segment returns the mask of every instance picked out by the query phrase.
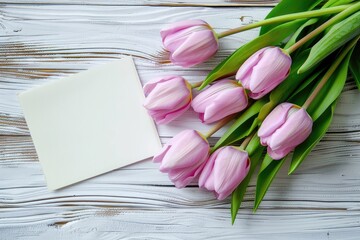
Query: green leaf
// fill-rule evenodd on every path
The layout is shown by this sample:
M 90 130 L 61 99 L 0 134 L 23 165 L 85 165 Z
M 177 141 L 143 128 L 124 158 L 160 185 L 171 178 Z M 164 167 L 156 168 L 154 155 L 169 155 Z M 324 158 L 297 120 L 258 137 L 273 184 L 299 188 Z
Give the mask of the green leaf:
M 355 82 L 360 92 L 360 57 L 359 59 L 360 53 L 360 43 L 358 43 L 355 48 L 351 56 L 350 61 L 349 68 L 351 72 L 353 77 L 354 77 Z
M 260 111 L 258 119 L 262 122 L 271 111 L 272 109 L 280 103 L 284 101 L 293 93 L 302 82 L 305 79 L 311 74 L 311 71 L 308 71 L 302 74 L 296 74 L 299 68 L 305 61 L 309 54 L 310 50 L 307 50 L 300 53 L 293 61 L 292 65 L 291 70 L 288 77 L 277 87 L 270 93 L 270 101 L 266 104 L 264 106 Z
M 264 148 L 260 143 L 260 138 L 255 134 L 251 139 L 251 141 L 250 141 L 245 149 L 248 153 L 250 157 L 255 156 L 258 152 L 262 153 Z M 259 149 L 261 146 L 262 148 L 259 152 Z
M 311 32 L 313 30 L 317 27 L 321 25 L 324 21 L 328 19 L 330 16 L 321 16 L 323 17 L 313 18 L 309 19 L 304 25 L 300 27 L 297 31 L 287 43 L 284 49 L 286 49 L 295 44 L 296 40 L 302 32 L 307 33 Z M 325 3 L 321 8 L 322 9 L 329 7 L 332 7 L 348 4 L 354 1 L 352 0 L 335 0 L 331 1 L 331 0 Z M 307 41 L 307 43 L 303 45 L 300 49 L 306 49 L 313 45 L 314 42 L 317 42 L 318 38 L 314 38 Z M 295 53 L 291 55 L 294 57 L 297 54 Z M 313 26 L 315 23 L 317 23 L 316 26 Z M 302 31 L 305 29 L 306 27 L 306 31 Z M 329 30 L 330 29 L 326 29 L 325 31 Z M 313 27 L 307 28 L 310 26 L 311 26 Z
M 258 135 L 255 135 L 250 142 L 247 147 L 246 150 L 249 154 L 251 162 L 250 170 L 245 178 L 241 183 L 234 191 L 232 194 L 231 203 L 231 208 L 232 224 L 234 224 L 237 214 L 242 202 L 246 192 L 248 185 L 253 174 L 262 156 L 263 151 L 265 147 L 261 146 Z
M 287 45 L 283 48 L 286 49 L 295 44 L 297 40 L 297 39 L 302 32 L 305 28 L 314 24 L 318 21 L 318 18 L 314 18 L 310 19 L 306 22 L 297 30 L 286 44 Z
M 346 56 L 342 62 L 328 80 L 319 92 L 313 101 L 308 108 L 307 111 L 315 122 L 337 98 L 340 94 L 345 84 L 347 78 L 349 62 L 350 60 L 351 50 Z
M 256 187 L 256 193 L 254 205 L 254 210 L 255 212 L 258 208 L 267 191 L 276 175 L 285 161 L 286 157 L 280 160 L 274 160 L 268 155 L 266 155 L 262 163 L 262 165 L 260 171 L 258 175 Z
M 353 0 L 330 0 L 324 4 L 323 8 L 332 7 L 336 6 L 349 4 L 355 1 Z
M 237 141 L 249 135 L 258 125 L 258 123 L 256 117 L 262 107 L 267 101 L 266 99 L 260 99 L 251 105 L 233 124 L 223 135 L 217 142 L 213 148 L 212 151 L 214 151 L 219 148 L 223 146 L 228 145 Z
M 260 173 L 266 169 L 274 160 L 267 154 L 263 160 L 259 173 Z
M 360 34 L 360 11 L 357 12 L 331 27 L 330 31 L 327 32 L 322 39 L 317 42 L 312 48 L 308 58 L 305 62 L 300 68 L 298 72 L 301 73 L 306 71 L 310 69 L 326 57 L 349 41 Z
M 323 87 L 318 94 L 307 110 L 314 120 L 314 124 L 310 136 L 301 144 L 297 147 L 294 152 L 292 161 L 289 170 L 289 174 L 293 173 L 300 165 L 311 151 L 321 139 L 323 137 L 330 125 L 332 120 L 336 103 L 336 100 L 340 94 L 344 86 L 345 82 L 347 78 L 347 71 L 350 59 L 350 57 L 352 54 L 351 49 L 342 62 Z
M 322 138 L 324 136 L 328 129 L 331 123 L 333 117 L 334 111 L 336 104 L 336 100 L 314 123 L 312 131 L 310 135 L 303 143 L 296 147 L 296 148 L 294 152 L 289 170 L 289 175 L 293 173 L 300 165 L 311 151 Z
M 301 12 L 313 9 L 313 8 L 323 1 L 321 0 L 315 0 L 317 1 L 311 0 L 303 0 L 299 1 L 289 0 L 283 0 L 279 3 L 278 3 L 266 17 L 265 19 L 269 19 L 270 18 L 287 14 Z M 260 35 L 262 35 L 270 31 L 274 28 L 278 26 L 280 24 L 273 24 L 271 25 L 263 26 L 260 31 Z
M 310 91 L 313 87 L 312 88 L 312 83 L 324 72 L 320 70 L 318 70 L 311 75 L 306 78 L 306 79 L 296 90 L 290 97 L 289 100 L 289 102 L 293 102 L 297 96 L 298 97 L 300 95 L 306 95 L 306 97 L 312 92 Z M 310 86 L 311 89 L 307 88 Z
M 261 36 L 256 38 L 248 43 L 242 46 L 224 60 L 210 72 L 198 90 L 202 90 L 204 88 L 209 84 L 215 80 L 234 75 L 241 65 L 253 54 L 260 49 L 269 46 L 278 45 L 286 38 L 296 31 L 306 20 L 296 20 L 286 23 L 282 24 L 265 34 Z
M 316 83 L 312 82 L 311 83 L 299 92 L 298 92 L 290 97 L 287 101 L 288 102 L 295 104 L 299 106 L 301 106 L 305 103 L 308 98 L 310 94 L 314 89 L 315 88 L 315 84 Z

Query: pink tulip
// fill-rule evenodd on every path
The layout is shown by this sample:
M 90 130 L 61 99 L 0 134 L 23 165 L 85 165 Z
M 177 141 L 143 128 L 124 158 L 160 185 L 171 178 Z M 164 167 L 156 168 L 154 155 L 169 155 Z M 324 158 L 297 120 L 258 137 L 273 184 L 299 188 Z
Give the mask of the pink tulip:
M 218 48 L 218 40 L 216 35 L 210 25 L 201 20 L 188 20 L 171 24 L 160 32 L 163 44 L 165 49 L 170 52 L 170 59 L 172 63 L 185 67 L 190 67 L 201 63 L 207 60 L 217 52 Z
M 281 49 L 277 47 L 266 47 L 258 51 L 245 61 L 238 71 L 236 75 L 236 79 L 239 80 L 246 89 L 250 90 L 249 97 L 254 99 L 258 99 L 262 97 L 268 93 L 281 83 L 288 76 L 292 61 L 290 56 L 285 52 Z
M 206 139 L 198 132 L 194 130 L 186 130 L 181 132 L 172 139 L 165 145 L 160 153 L 153 157 L 153 162 L 160 163 L 160 171 L 168 174 L 170 180 L 174 183 L 177 188 L 182 188 L 189 184 L 193 179 L 199 175 L 205 164 L 209 156 L 210 146 Z
M 248 101 L 246 94 L 245 89 L 239 85 L 236 81 L 226 79 L 217 82 L 196 96 L 191 104 L 195 112 L 199 113 L 199 117 L 201 121 L 207 123 L 211 123 L 219 120 L 227 116 L 241 111 L 247 107 Z
M 199 178 L 199 186 L 215 193 L 217 199 L 222 200 L 229 196 L 242 181 L 246 176 L 249 171 L 250 167 L 250 160 L 247 152 L 243 151 L 231 146 L 227 146 L 219 149 L 212 154 L 206 164 Z
M 144 91 L 146 98 L 144 103 L 144 107 L 148 110 L 149 115 L 154 119 L 157 124 L 164 124 L 168 123 L 178 117 L 188 109 L 190 105 L 192 98 L 191 86 L 185 79 L 179 76 L 167 76 L 160 78 L 156 79 L 148 83 L 144 87 Z
M 313 121 L 306 111 L 306 110 L 290 103 L 282 103 L 275 108 L 266 118 L 259 129 L 258 134 L 262 145 L 267 146 L 267 152 L 273 159 L 278 160 L 284 157 L 309 136 L 312 130 Z

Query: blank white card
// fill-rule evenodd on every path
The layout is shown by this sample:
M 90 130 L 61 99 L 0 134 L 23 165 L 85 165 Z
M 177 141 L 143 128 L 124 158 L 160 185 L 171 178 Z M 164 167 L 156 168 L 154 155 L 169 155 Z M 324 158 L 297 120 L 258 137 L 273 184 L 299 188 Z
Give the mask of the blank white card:
M 75 75 L 34 88 L 20 94 L 19 97 L 30 132 L 47 182 L 48 188 L 54 190 L 133 163 L 150 157 L 160 150 L 161 144 L 154 123 L 143 107 L 144 96 L 132 57 L 126 57 L 121 60 L 102 65 Z

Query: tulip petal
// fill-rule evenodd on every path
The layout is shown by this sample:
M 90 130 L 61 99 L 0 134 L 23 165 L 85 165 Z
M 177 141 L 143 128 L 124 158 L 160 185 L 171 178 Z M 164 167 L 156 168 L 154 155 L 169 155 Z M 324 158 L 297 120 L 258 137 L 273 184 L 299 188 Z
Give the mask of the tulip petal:
M 177 188 L 182 188 L 189 184 L 193 179 L 199 175 L 205 165 L 208 156 L 203 156 L 203 158 L 198 160 L 197 164 L 189 167 L 180 169 L 176 169 L 169 171 L 169 176 L 170 180 L 174 183 Z
M 235 81 L 227 79 L 223 79 L 218 81 L 217 82 L 198 94 L 193 100 L 191 104 L 191 105 L 194 110 L 195 111 L 199 113 L 201 112 L 203 113 L 208 105 L 216 99 L 218 94 L 221 92 L 227 90 L 225 89 L 230 89 L 235 87 L 239 87 Z
M 203 188 L 204 188 L 210 191 L 214 191 L 215 189 L 214 184 L 215 180 L 214 176 L 214 172 L 212 171 L 206 180 L 203 186 Z
M 173 144 L 173 142 L 179 141 L 179 139 L 181 139 L 187 136 L 188 132 L 186 130 L 179 133 L 174 137 L 171 139 L 166 143 L 158 154 L 154 155 L 153 162 L 157 163 L 162 161 L 162 160 L 167 153 L 169 149 L 170 149 Z
M 154 162 L 160 162 L 160 171 L 167 173 L 170 179 L 178 189 L 184 187 L 199 175 L 204 167 L 209 156 L 210 147 L 207 141 L 201 134 L 194 130 L 186 130 L 179 133 L 164 146 L 161 152 L 154 157 Z
M 203 62 L 215 54 L 218 48 L 218 40 L 216 35 L 213 31 L 211 27 L 205 22 L 201 20 L 193 20 L 189 21 L 184 21 L 172 24 L 165 28 L 160 32 L 163 42 L 164 48 L 170 52 L 170 59 L 174 64 L 179 65 L 185 67 L 190 67 Z
M 209 26 L 205 21 L 197 19 L 193 19 L 195 20 L 188 20 L 177 22 L 170 24 L 164 28 L 160 31 L 160 34 L 162 38 L 163 39 L 167 37 L 172 34 L 176 33 L 176 32 L 190 27 L 197 26 L 204 26 L 209 27 Z
M 165 172 L 175 169 L 189 167 L 196 163 L 205 156 L 208 156 L 210 148 L 208 142 L 201 137 L 197 131 L 193 130 L 185 130 L 181 136 L 175 138 L 172 144 L 173 144 L 164 158 L 160 167 L 160 171 Z
M 253 93 L 255 93 L 257 98 L 259 98 L 267 94 L 284 80 L 287 76 L 292 63 L 290 56 L 286 55 L 280 48 L 274 47 L 266 50 L 263 54 L 260 61 L 258 63 L 253 69 L 249 90 Z
M 207 31 L 208 30 L 206 27 L 202 26 L 193 26 L 195 27 L 191 27 L 180 30 L 170 35 L 163 39 L 163 44 L 165 49 L 171 52 L 177 51 L 175 50 L 180 47 L 193 32 L 204 31 L 204 30 Z
M 195 175 L 195 171 L 193 168 L 193 173 L 183 172 L 187 169 L 178 169 L 170 171 L 168 175 L 170 180 L 173 182 L 176 188 L 183 188 L 189 184 L 194 179 Z
M 144 86 L 144 91 L 147 96 L 145 100 L 143 105 L 148 111 L 149 115 L 154 119 L 157 124 L 165 124 L 170 122 L 181 115 L 189 108 L 192 97 L 191 87 L 189 83 L 183 78 L 179 76 L 174 75 L 170 76 L 166 76 L 159 79 L 155 79 Z
M 156 154 L 153 158 L 153 162 L 156 163 L 161 163 L 164 157 L 167 153 L 171 146 L 171 145 L 166 144 L 165 147 L 164 145 L 160 153 Z
M 211 123 L 222 119 L 227 116 L 241 111 L 247 107 L 248 102 L 246 94 L 242 87 L 238 87 L 219 93 L 218 96 L 214 99 L 213 103 L 208 106 L 205 111 L 203 119 L 205 123 Z
M 177 111 L 169 112 L 162 112 L 162 114 L 155 114 L 153 115 L 151 114 L 157 124 L 166 124 L 172 121 L 180 116 L 186 111 L 190 108 L 190 101 L 188 104 L 181 108 L 176 110 Z
M 271 158 L 275 160 L 279 160 L 281 159 L 290 153 L 293 149 L 292 147 L 288 148 L 285 148 L 277 150 L 273 150 L 269 147 L 267 147 L 267 152 Z
M 170 81 L 161 82 L 156 85 L 148 95 L 144 102 L 144 107 L 149 110 L 162 110 L 175 109 L 183 106 L 190 102 L 191 98 L 191 91 L 186 84 L 184 80 L 179 78 L 175 78 Z
M 203 62 L 208 59 L 215 54 L 218 48 L 218 43 L 212 30 L 202 30 L 204 31 L 194 32 L 184 41 L 182 45 L 178 47 L 175 51 L 171 53 L 170 58 L 173 63 L 185 67 L 190 67 Z
M 174 75 L 168 75 L 170 76 L 165 76 L 157 78 L 154 79 L 146 83 L 143 88 L 145 96 L 149 96 L 148 95 L 155 87 L 158 83 L 160 83 L 168 81 L 173 79 L 177 79 L 179 78 L 183 79 L 182 77 Z M 184 80 L 185 82 L 185 79 Z
M 272 136 L 270 141 L 268 145 L 274 151 L 291 148 L 291 149 L 295 148 L 298 144 L 302 143 L 311 133 L 313 123 L 311 117 L 307 113 L 305 109 L 301 108 L 295 112 L 290 115 L 285 123 L 277 130 L 275 132 Z
M 233 191 L 240 183 L 246 176 L 250 168 L 250 164 L 247 152 L 236 149 L 230 146 L 230 147 L 223 147 L 215 162 L 214 168 L 215 186 L 215 191 L 218 195 L 218 199 L 222 200 L 229 196 Z
M 267 144 L 267 137 L 271 136 L 276 130 L 284 124 L 287 118 L 289 110 L 293 107 L 293 104 L 289 103 L 283 103 L 279 105 L 274 109 L 271 112 L 265 119 L 261 125 L 258 131 L 258 136 L 260 137 L 261 143 L 262 145 L 266 146 Z
M 214 190 L 214 184 L 213 169 L 215 161 L 219 153 L 219 151 L 215 151 L 210 157 L 207 161 L 199 177 L 199 182 L 198 180 L 199 187 L 208 189 L 209 191 Z
M 257 65 L 260 60 L 262 55 L 264 51 L 265 51 L 270 47 L 268 47 L 260 49 L 251 56 L 243 63 L 239 69 L 236 74 L 236 79 L 241 82 L 244 87 L 248 89 L 250 86 L 250 81 L 253 69 L 253 67 Z

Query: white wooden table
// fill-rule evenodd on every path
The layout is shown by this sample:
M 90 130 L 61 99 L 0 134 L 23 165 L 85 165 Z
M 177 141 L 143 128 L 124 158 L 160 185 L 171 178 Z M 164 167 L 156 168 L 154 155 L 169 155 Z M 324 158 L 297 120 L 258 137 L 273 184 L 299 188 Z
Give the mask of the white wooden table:
M 339 102 L 332 126 L 323 140 L 295 174 L 289 177 L 285 168 L 280 172 L 256 214 L 252 213 L 255 180 L 251 182 L 249 191 L 235 225 L 231 225 L 229 200 L 217 201 L 213 195 L 194 186 L 179 190 L 173 187 L 166 175 L 159 172 L 156 165 L 149 160 L 112 172 L 55 192 L 47 190 L 44 177 L 16 96 L 22 90 L 75 73 L 93 66 L 129 55 L 134 56 L 143 84 L 155 76 L 171 73 L 182 75 L 192 82 L 202 80 L 215 65 L 235 49 L 257 35 L 257 29 L 221 40 L 221 50 L 211 61 L 196 68 L 184 69 L 168 64 L 160 54 L 161 46 L 159 31 L 166 23 L 184 19 L 199 18 L 209 22 L 218 31 L 259 20 L 267 15 L 275 1 L 248 1 L 198 0 L 191 3 L 187 0 L 177 3 L 164 0 L 137 0 L 124 2 L 112 0 L 1 0 L 0 5 L 0 239 L 167 239 L 360 239 L 360 94 L 352 81 L 348 82 Z M 194 128 L 204 131 L 207 127 L 199 124 L 194 112 L 189 112 L 171 125 L 158 127 L 163 143 L 184 128 Z

